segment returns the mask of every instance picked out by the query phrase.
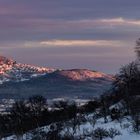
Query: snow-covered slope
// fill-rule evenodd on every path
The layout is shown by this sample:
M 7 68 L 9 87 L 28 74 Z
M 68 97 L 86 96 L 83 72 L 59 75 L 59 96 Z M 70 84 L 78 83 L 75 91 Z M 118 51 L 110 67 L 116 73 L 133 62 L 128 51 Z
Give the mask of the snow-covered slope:
M 115 121 L 108 120 L 110 121 L 108 123 L 104 123 L 104 119 L 102 118 L 97 119 L 95 124 L 94 125 L 93 118 L 93 114 L 88 114 L 90 115 L 85 116 L 86 120 L 85 122 L 80 122 L 80 124 L 75 127 L 74 134 L 75 137 L 78 138 L 81 136 L 82 138 L 82 140 L 93 140 L 93 136 L 92 135 L 95 129 L 96 130 L 98 128 L 102 128 L 106 130 L 112 130 L 110 129 L 118 130 L 120 133 L 120 135 L 116 136 L 114 134 L 114 138 L 110 138 L 110 137 L 103 138 L 103 140 L 140 140 L 140 134 L 133 131 L 132 124 L 132 120 L 129 116 L 125 118 L 123 118 L 119 121 L 115 120 Z M 62 131 L 61 132 L 61 136 L 71 134 L 73 134 L 73 130 L 72 126 L 74 126 L 69 124 L 71 123 L 65 122 L 65 125 Z M 36 135 L 39 134 L 37 135 L 42 134 L 38 132 L 45 132 L 47 133 L 50 129 L 50 125 L 39 128 L 37 128 L 35 132 L 36 132 Z M 30 133 L 32 132 L 27 132 L 29 133 L 26 133 L 22 136 L 20 137 L 24 140 L 26 140 L 28 137 L 28 140 L 32 140 L 33 134 Z M 7 137 L 7 140 L 18 140 L 16 136 L 14 135 Z M 4 139 L 5 138 L 1 139 L 4 140 Z

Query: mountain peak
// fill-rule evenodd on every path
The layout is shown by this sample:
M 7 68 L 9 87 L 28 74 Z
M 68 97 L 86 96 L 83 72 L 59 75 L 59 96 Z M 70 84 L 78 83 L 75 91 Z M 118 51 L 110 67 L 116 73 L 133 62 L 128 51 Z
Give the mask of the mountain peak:
M 99 78 L 105 78 L 109 80 L 111 80 L 114 78 L 110 75 L 108 75 L 100 72 L 88 70 L 89 69 L 71 69 L 69 70 L 64 70 L 58 71 L 59 74 L 70 79 L 71 80 L 83 81 L 88 80 L 93 80 Z
M 53 72 L 56 69 L 53 69 L 45 67 L 39 67 L 27 64 L 24 64 L 18 63 L 15 61 L 11 59 L 9 59 L 3 56 L 0 56 L 0 79 L 1 83 L 2 83 L 6 81 L 12 80 L 19 81 L 27 80 L 31 78 L 32 77 L 41 75 L 41 74 Z

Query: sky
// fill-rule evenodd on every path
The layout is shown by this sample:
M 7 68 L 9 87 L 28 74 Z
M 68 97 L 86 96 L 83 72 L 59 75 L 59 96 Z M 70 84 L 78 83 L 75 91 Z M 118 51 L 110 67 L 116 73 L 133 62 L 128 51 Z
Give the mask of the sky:
M 140 37 L 140 0 L 23 0 L 0 0 L 0 55 L 12 58 L 18 62 L 31 64 L 39 66 L 44 66 L 63 69 L 78 68 L 84 68 L 101 71 L 107 73 L 117 73 L 120 67 L 135 59 L 134 47 L 136 39 Z

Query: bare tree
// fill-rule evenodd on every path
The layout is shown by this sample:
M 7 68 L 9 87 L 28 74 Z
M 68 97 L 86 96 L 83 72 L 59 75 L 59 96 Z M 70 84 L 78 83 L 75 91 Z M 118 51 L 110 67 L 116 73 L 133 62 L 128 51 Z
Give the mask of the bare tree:
M 108 131 L 108 136 L 113 140 L 114 138 L 115 137 L 121 135 L 120 131 L 118 131 L 118 130 L 114 128 L 110 128 Z
M 131 100 L 133 102 L 132 98 L 136 95 L 139 94 L 139 90 L 140 90 L 139 86 L 140 82 L 140 71 L 138 67 L 137 63 L 133 62 L 130 63 L 128 65 L 124 66 L 120 69 L 120 72 L 117 76 L 116 74 L 116 79 L 114 83 L 114 84 L 118 91 L 122 96 L 122 100 L 123 98 L 126 103 L 127 107 L 128 114 L 129 113 L 130 113 Z
M 140 38 L 136 40 L 136 44 L 135 51 L 137 55 L 138 60 L 140 60 Z

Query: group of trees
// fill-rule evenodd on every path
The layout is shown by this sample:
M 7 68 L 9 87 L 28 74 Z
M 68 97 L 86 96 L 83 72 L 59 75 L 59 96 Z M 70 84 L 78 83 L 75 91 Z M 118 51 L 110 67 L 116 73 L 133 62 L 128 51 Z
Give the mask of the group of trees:
M 75 117 L 77 110 L 77 106 L 73 103 L 69 105 L 68 102 L 65 101 L 59 102 L 59 106 L 58 104 L 55 104 L 55 105 L 57 109 L 53 110 L 48 110 L 48 106 L 45 98 L 41 96 L 37 95 L 30 98 L 29 99 L 29 100 L 16 101 L 12 108 L 11 109 L 10 114 L 4 114 L 6 115 L 1 114 L 0 117 L 0 135 L 1 137 L 12 134 L 19 135 L 19 136 L 32 129 L 38 128 L 42 126 L 46 125 L 60 121 L 65 121 Z
M 38 135 L 38 133 L 34 133 L 33 137 L 41 137 L 41 135 L 45 135 L 47 138 L 50 137 L 58 137 L 60 131 L 61 131 L 64 126 L 68 125 L 73 129 L 73 133 L 68 133 L 72 140 L 72 135 L 73 137 L 75 132 L 76 133 L 77 128 L 83 123 L 89 121 L 84 116 L 85 114 L 94 112 L 94 118 L 92 118 L 91 122 L 94 126 L 98 118 L 103 117 L 105 121 L 106 124 L 107 122 L 107 116 L 111 116 L 112 112 L 109 108 L 109 107 L 112 102 L 113 101 L 109 102 L 109 101 L 111 97 L 109 96 L 102 96 L 101 98 L 94 100 L 92 100 L 83 105 L 78 107 L 75 102 L 63 101 L 54 102 L 52 106 L 54 107 L 50 110 L 49 109 L 47 101 L 44 97 L 38 95 L 30 98 L 28 100 L 16 101 L 11 109 L 10 114 L 2 115 L 0 115 L 0 137 L 4 137 L 8 135 L 14 134 L 17 136 L 18 140 L 26 132 L 36 128 L 40 128 L 42 126 L 48 125 L 54 123 L 55 123 L 55 126 L 52 126 L 48 133 L 40 132 Z M 114 119 L 118 119 L 117 116 L 116 118 L 112 118 Z M 69 123 L 67 121 L 71 120 Z M 113 95 L 114 99 L 116 98 Z M 38 129 L 36 130 L 39 132 Z M 56 139 L 59 140 L 58 138 Z
M 139 38 L 136 42 L 135 53 L 136 51 L 137 56 L 136 60 L 126 65 L 121 68 L 119 74 L 116 75 L 116 79 L 114 83 L 114 92 L 120 96 L 120 99 L 124 101 L 125 103 L 125 107 L 127 111 L 128 114 L 131 115 L 131 116 L 133 120 L 134 131 L 140 132 L 140 40 Z

